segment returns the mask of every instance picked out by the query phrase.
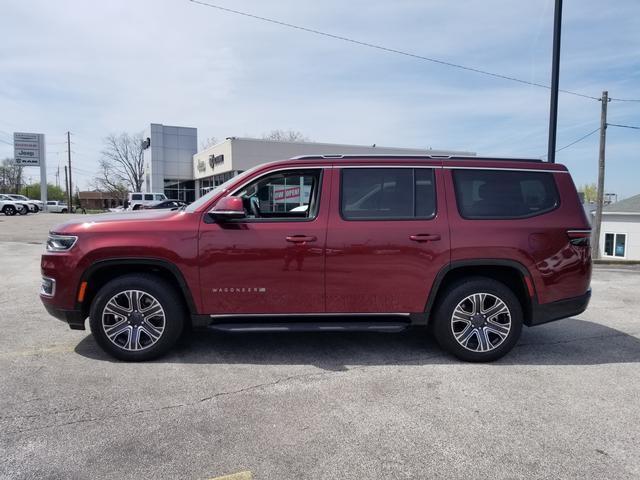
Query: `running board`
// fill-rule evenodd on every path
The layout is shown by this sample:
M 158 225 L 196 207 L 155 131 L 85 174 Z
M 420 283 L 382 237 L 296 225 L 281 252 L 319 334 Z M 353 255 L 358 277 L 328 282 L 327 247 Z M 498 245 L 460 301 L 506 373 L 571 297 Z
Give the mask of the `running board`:
M 356 322 L 291 322 L 269 323 L 265 322 L 251 323 L 212 323 L 207 328 L 219 331 L 234 332 L 328 332 L 334 331 L 338 332 L 401 332 L 411 325 L 407 322 L 390 321 L 384 322 L 373 322 L 360 321 Z

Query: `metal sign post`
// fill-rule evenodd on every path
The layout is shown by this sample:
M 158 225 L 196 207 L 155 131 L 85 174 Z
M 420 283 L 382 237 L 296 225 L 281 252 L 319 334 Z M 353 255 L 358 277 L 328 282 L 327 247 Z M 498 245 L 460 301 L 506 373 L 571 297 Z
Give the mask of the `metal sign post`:
M 43 134 L 18 132 L 14 132 L 14 152 L 15 164 L 19 166 L 40 166 L 40 193 L 41 191 L 40 199 L 43 204 L 43 209 L 46 208 L 47 198 L 46 158 L 45 135 Z

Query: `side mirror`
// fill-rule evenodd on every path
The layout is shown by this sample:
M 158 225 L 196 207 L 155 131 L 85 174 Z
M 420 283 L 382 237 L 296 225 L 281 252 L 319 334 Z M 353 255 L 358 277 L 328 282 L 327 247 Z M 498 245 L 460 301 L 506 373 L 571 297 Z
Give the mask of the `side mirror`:
M 220 199 L 212 209 L 207 213 L 216 220 L 223 221 L 233 219 L 239 219 L 247 217 L 243 206 L 243 201 L 241 197 L 229 196 Z

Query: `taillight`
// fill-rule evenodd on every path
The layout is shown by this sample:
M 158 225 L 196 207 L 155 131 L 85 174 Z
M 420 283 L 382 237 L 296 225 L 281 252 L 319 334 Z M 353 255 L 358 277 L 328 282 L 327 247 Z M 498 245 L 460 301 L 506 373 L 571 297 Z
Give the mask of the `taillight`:
M 591 230 L 567 230 L 567 235 L 571 244 L 575 246 L 590 247 Z

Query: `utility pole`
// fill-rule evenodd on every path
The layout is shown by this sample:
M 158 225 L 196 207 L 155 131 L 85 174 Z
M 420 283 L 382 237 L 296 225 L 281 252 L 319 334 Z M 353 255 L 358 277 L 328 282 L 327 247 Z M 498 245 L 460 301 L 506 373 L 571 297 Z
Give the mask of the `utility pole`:
M 597 190 L 596 213 L 593 227 L 592 244 L 592 253 L 594 259 L 599 259 L 601 254 L 600 249 L 600 236 L 602 216 L 604 193 L 605 165 L 606 132 L 607 124 L 607 105 L 610 100 L 608 96 L 608 91 L 603 91 L 601 99 L 601 114 L 600 137 L 599 153 L 598 174 Z
M 68 208 L 70 213 L 72 209 L 72 195 L 73 197 L 72 188 L 72 181 L 71 158 L 70 135 L 70 133 L 68 130 L 67 135 L 68 160 L 68 183 L 69 201 Z
M 555 4 L 554 19 L 553 48 L 550 106 L 548 149 L 547 159 L 549 163 L 555 163 L 556 140 L 558 101 L 559 77 L 560 60 L 561 38 L 562 10 L 562 0 L 556 0 Z
M 69 198 L 68 179 L 68 169 L 66 165 L 64 166 L 65 182 L 65 187 L 67 198 Z

